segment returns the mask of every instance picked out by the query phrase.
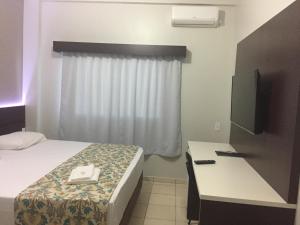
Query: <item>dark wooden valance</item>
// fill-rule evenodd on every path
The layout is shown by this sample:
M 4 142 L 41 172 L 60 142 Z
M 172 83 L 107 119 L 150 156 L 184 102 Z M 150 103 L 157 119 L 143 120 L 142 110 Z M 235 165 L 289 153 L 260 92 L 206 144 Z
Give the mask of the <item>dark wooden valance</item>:
M 186 46 L 178 46 L 156 45 L 148 45 L 126 44 L 99 43 L 75 42 L 53 41 L 53 51 L 58 52 L 80 52 L 91 53 L 114 54 L 122 55 L 145 56 L 169 56 L 182 57 L 186 57 Z

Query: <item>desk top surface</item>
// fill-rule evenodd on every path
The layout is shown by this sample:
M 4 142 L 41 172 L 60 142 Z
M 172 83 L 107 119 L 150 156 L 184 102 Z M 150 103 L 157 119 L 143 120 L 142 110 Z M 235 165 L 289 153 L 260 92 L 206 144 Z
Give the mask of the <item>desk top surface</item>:
M 198 142 L 188 141 L 189 151 L 193 160 L 216 160 L 216 164 L 204 165 L 197 165 L 193 162 L 193 167 L 199 192 L 200 198 L 206 200 L 229 202 L 241 204 L 246 204 L 266 206 L 286 208 L 296 208 L 296 204 L 287 204 L 285 200 L 251 167 L 246 160 L 242 158 L 232 157 L 217 156 L 214 150 L 229 151 L 234 151 L 233 147 L 229 144 L 204 142 Z

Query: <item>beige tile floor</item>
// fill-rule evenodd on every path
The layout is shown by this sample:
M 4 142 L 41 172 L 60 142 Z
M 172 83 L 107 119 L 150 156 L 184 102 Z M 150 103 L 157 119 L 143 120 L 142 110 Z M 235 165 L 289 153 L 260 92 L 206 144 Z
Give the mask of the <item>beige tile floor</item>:
M 185 184 L 167 183 L 147 181 L 143 181 L 142 189 L 136 205 L 134 209 L 132 217 L 130 221 L 129 225 L 187 225 L 188 223 L 186 217 L 187 193 L 187 185 Z

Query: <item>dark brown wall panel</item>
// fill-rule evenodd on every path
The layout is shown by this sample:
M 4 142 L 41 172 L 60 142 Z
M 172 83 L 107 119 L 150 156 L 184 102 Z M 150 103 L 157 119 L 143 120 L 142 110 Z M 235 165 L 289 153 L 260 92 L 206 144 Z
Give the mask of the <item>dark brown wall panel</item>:
M 231 127 L 230 143 L 234 146 L 237 151 L 251 154 L 248 161 L 264 178 L 285 200 L 295 204 L 297 200 L 299 169 L 300 162 L 299 157 L 299 146 L 300 132 L 300 124 L 296 126 L 299 121 L 299 107 L 300 57 L 300 1 L 297 1 L 291 5 L 238 44 L 236 71 L 236 76 L 246 76 L 253 73 L 255 69 L 259 69 L 262 77 L 263 85 L 270 85 L 269 98 L 269 103 L 267 109 L 267 116 L 265 120 L 265 126 L 264 133 L 259 135 L 252 135 L 233 125 Z
M 0 108 L 0 135 L 2 135 L 17 131 L 21 131 L 23 127 L 24 129 L 25 127 L 25 106 L 16 106 L 14 107 Z
M 200 225 L 294 225 L 295 213 L 296 209 L 290 209 L 275 207 L 269 207 L 253 205 L 241 204 L 225 202 L 221 202 L 205 200 L 201 200 L 200 221 Z

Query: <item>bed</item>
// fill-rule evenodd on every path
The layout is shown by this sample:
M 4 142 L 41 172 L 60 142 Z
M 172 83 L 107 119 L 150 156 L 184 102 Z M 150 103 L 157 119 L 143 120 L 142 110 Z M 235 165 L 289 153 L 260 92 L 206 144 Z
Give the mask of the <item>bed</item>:
M 18 194 L 30 185 L 70 158 L 89 146 L 91 143 L 67 141 L 47 140 L 21 151 L 0 150 L 0 179 L 2 184 L 0 187 L 0 225 L 14 225 L 14 200 Z M 109 201 L 107 215 L 107 225 L 111 225 L 126 224 L 130 215 L 140 190 L 142 181 L 143 159 L 143 150 L 139 148 L 112 194 Z M 19 112 L 25 109 L 20 108 L 0 109 L 0 135 L 20 129 L 19 126 L 23 127 L 24 125 L 22 118 L 23 113 Z M 16 120 L 7 117 L 14 117 L 18 119 Z M 20 113 L 11 113 L 15 111 Z M 2 121 L 6 118 L 5 123 Z M 2 112 L 5 111 L 5 116 Z M 7 113 L 9 109 L 11 112 Z

